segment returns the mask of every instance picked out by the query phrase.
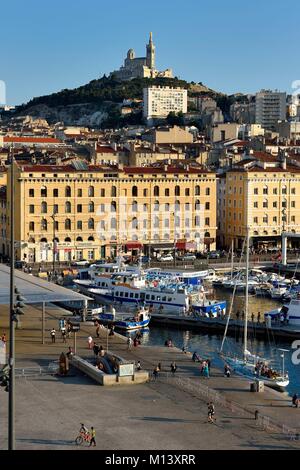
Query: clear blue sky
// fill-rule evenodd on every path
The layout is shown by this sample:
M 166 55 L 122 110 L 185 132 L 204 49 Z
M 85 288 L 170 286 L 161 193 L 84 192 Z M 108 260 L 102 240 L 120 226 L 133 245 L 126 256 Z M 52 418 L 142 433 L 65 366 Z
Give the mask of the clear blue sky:
M 237 0 L 186 1 L 180 0 L 49 0 L 11 0 L 1 5 L 1 15 L 0 42 L 1 46 L 0 79 L 6 82 L 8 104 L 19 104 L 31 98 L 63 89 L 76 87 L 115 69 L 121 65 L 128 49 L 134 48 L 138 56 L 144 56 L 145 44 L 148 40 L 149 30 L 153 32 L 157 55 L 157 65 L 159 69 L 172 67 L 176 76 L 188 80 L 200 81 L 215 89 L 229 93 L 240 92 L 252 93 L 262 88 L 276 88 L 291 92 L 291 82 L 300 78 L 300 63 L 299 56 L 300 30 L 299 26 L 300 10 L 299 0 L 255 0 L 244 2 Z

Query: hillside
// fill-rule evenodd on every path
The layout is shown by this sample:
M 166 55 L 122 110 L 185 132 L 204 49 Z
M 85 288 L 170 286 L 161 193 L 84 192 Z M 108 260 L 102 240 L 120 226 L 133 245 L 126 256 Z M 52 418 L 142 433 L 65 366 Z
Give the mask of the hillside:
M 138 78 L 127 81 L 118 81 L 111 77 L 106 77 L 105 74 L 102 78 L 94 80 L 83 86 L 73 89 L 65 89 L 59 92 L 44 96 L 34 98 L 24 105 L 18 107 L 17 114 L 22 115 L 27 114 L 33 116 L 47 119 L 51 123 L 59 121 L 63 121 L 67 124 L 91 125 L 95 126 L 108 127 L 115 125 L 138 124 L 142 121 L 142 113 L 138 112 L 132 115 L 121 117 L 120 110 L 120 104 L 125 99 L 133 99 L 142 100 L 143 96 L 143 88 L 150 85 L 180 87 L 187 89 L 190 96 L 196 96 L 205 93 L 214 97 L 222 103 L 227 96 L 216 92 L 206 87 L 200 83 L 189 82 L 176 78 L 172 79 L 168 78 Z

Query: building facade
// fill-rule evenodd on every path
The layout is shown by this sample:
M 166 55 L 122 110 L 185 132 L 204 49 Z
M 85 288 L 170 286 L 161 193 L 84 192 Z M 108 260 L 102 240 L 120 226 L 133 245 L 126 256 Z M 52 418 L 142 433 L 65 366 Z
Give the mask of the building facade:
M 147 253 L 155 248 L 168 245 L 171 249 L 178 240 L 194 241 L 196 250 L 202 250 L 206 248 L 215 249 L 216 235 L 216 177 L 215 173 L 192 167 L 173 168 L 169 166 L 153 167 L 131 167 L 119 168 L 113 167 L 89 166 L 79 169 L 72 166 L 28 165 L 23 166 L 15 164 L 15 239 L 19 242 L 16 254 L 17 258 L 31 262 L 51 262 L 55 255 L 55 261 L 68 261 L 84 259 L 93 260 L 114 255 L 120 250 L 140 249 Z M 10 188 L 8 179 L 5 233 L 10 234 L 10 222 L 9 218 L 10 204 L 9 198 Z M 2 254 L 9 254 L 9 240 L 6 240 L 6 245 L 2 247 Z
M 187 113 L 187 90 L 182 88 L 177 88 L 158 86 L 151 86 L 153 87 L 143 88 L 143 114 L 146 119 L 161 118 L 166 118 L 170 112 L 179 113 L 177 112 Z
M 263 128 L 272 130 L 276 128 L 275 127 L 278 121 L 284 121 L 286 118 L 286 93 L 282 92 L 267 90 L 263 90 L 256 94 L 255 117 L 255 123 L 261 124 Z

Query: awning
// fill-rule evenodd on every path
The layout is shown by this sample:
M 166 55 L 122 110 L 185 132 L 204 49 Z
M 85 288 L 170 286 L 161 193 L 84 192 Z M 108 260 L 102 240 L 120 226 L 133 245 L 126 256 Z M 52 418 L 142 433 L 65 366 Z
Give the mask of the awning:
M 204 239 L 204 244 L 211 244 L 215 242 L 215 239 L 214 238 L 206 237 Z
M 128 250 L 137 249 L 141 249 L 143 247 L 142 243 L 135 241 L 131 242 L 127 242 L 126 245 L 125 245 Z
M 178 240 L 175 245 L 176 249 L 181 250 L 195 250 L 196 248 L 196 244 L 194 241 Z

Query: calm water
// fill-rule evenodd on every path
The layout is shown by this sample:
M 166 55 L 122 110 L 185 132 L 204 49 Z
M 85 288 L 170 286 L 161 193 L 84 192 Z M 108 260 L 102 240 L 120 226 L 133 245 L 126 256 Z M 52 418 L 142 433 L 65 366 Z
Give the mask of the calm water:
M 171 338 L 176 347 L 180 348 L 184 347 L 191 352 L 197 351 L 202 357 L 211 359 L 214 365 L 223 368 L 224 364 L 220 359 L 218 355 L 222 340 L 222 335 L 214 335 L 192 331 L 174 328 L 151 326 L 148 331 L 143 332 L 143 344 L 148 345 L 163 346 L 166 339 Z M 290 350 L 290 352 L 285 353 L 285 370 L 289 372 L 290 384 L 287 390 L 291 395 L 295 392 L 300 392 L 300 365 L 296 365 L 292 364 L 291 359 L 292 352 L 290 343 L 280 342 L 275 342 L 274 337 L 267 341 L 263 341 L 250 336 L 248 343 L 248 349 L 253 353 L 271 360 L 271 366 L 280 370 L 282 366 L 282 360 L 278 348 L 282 348 Z M 282 304 L 271 299 L 261 298 L 249 295 L 249 314 L 253 313 L 256 315 L 259 310 L 262 314 L 267 311 L 281 306 Z M 229 336 L 226 340 L 224 351 L 234 352 L 240 355 L 242 348 L 242 337 L 235 338 Z M 216 289 L 212 294 L 211 298 L 222 299 L 226 299 L 228 308 L 231 298 L 231 293 L 222 289 Z M 243 311 L 245 304 L 245 296 L 240 294 L 235 297 L 233 308 L 233 313 L 238 310 Z

